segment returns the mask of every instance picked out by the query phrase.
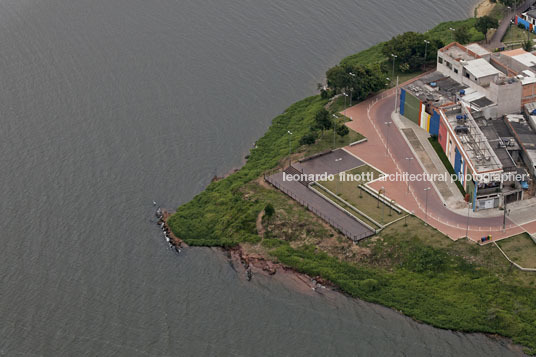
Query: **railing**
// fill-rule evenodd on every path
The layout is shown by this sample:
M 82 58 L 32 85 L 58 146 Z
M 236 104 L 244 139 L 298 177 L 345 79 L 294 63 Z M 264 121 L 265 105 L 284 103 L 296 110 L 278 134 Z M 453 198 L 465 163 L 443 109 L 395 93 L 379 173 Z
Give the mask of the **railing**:
M 325 221 L 334 228 L 350 239 L 357 243 L 360 240 L 371 236 L 375 234 L 374 230 L 362 233 L 357 235 L 345 229 L 339 224 L 317 209 L 306 202 L 302 200 L 295 194 L 291 191 L 280 185 L 277 181 L 273 180 L 271 176 L 265 176 L 265 180 L 273 186 L 290 197 L 291 198 L 319 217 Z

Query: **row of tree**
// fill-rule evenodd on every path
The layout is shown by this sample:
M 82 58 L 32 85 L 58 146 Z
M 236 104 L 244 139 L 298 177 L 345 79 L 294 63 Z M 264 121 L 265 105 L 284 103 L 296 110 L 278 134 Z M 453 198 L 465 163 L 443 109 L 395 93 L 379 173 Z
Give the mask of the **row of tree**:
M 315 143 L 319 136 L 318 131 L 320 130 L 323 136 L 325 130 L 334 129 L 337 135 L 343 137 L 349 134 L 349 129 L 343 124 L 338 125 L 336 119 L 331 115 L 329 111 L 323 108 L 317 112 L 315 116 L 315 120 L 314 124 L 311 128 L 310 132 L 306 133 L 300 140 L 300 145 L 311 145 Z
M 345 65 L 347 66 L 338 65 L 328 70 L 326 74 L 328 87 L 336 93 L 346 93 L 352 96 L 352 99 L 357 101 L 365 99 L 371 94 L 376 92 L 386 87 L 386 75 L 383 73 L 379 64 L 366 66 L 358 64 L 354 65 Z

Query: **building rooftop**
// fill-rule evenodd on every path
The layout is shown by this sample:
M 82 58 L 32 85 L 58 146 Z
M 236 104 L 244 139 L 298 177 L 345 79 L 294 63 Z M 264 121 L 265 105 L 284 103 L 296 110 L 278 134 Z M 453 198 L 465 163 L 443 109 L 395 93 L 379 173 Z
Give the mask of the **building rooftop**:
M 480 56 L 476 53 L 464 46 L 456 42 L 454 42 L 442 48 L 441 51 L 453 59 L 457 61 L 468 61 L 480 58 Z
M 463 67 L 475 77 L 480 78 L 485 77 L 493 75 L 497 75 L 501 72 L 484 59 L 480 58 L 479 59 L 475 59 L 467 62 Z
M 503 170 L 509 172 L 518 170 L 516 164 L 512 157 L 508 151 L 510 149 L 514 149 L 513 145 L 509 147 L 504 143 L 510 143 L 515 144 L 515 139 L 510 134 L 503 120 L 502 119 L 488 120 L 484 118 L 476 120 L 477 124 L 501 163 Z
M 487 49 L 477 43 L 472 43 L 465 46 L 467 49 L 475 53 L 480 56 L 485 56 L 490 54 L 491 52 Z
M 525 14 L 533 18 L 536 18 L 536 10 L 529 10 L 531 11 L 527 11 Z
M 471 164 L 476 171 L 476 173 L 499 172 L 503 171 L 503 166 L 502 162 L 488 141 L 488 139 L 482 131 L 470 112 L 463 105 L 457 104 L 443 110 L 449 124 L 456 133 L 458 139 Z M 498 139 L 498 134 L 492 131 L 489 133 L 493 139 Z M 464 119 L 458 119 L 459 115 L 464 113 Z M 456 130 L 456 128 L 464 128 L 464 130 Z

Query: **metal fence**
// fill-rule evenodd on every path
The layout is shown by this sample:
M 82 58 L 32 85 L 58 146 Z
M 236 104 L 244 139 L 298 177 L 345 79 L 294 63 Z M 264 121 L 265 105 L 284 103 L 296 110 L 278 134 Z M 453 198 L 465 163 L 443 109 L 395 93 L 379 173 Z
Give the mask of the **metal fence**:
M 316 215 L 325 221 L 334 228 L 339 231 L 347 237 L 355 242 L 357 242 L 362 239 L 369 237 L 376 233 L 372 231 L 368 231 L 357 235 L 345 229 L 331 218 L 306 202 L 299 198 L 295 193 L 280 185 L 277 181 L 273 179 L 273 176 L 264 176 L 265 180 L 273 186 L 290 197 L 297 202 Z

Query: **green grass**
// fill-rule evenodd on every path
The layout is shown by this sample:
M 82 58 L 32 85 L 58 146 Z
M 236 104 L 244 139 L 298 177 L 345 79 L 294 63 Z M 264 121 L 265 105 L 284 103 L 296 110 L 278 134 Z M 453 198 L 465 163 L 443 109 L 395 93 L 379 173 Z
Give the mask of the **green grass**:
M 256 229 L 255 221 L 259 212 L 264 208 L 261 203 L 248 201 L 243 198 L 240 189 L 247 183 L 261 176 L 265 171 L 276 167 L 287 154 L 289 145 L 287 130 L 292 131 L 295 138 L 299 138 L 305 134 L 313 124 L 315 114 L 326 104 L 327 100 L 322 99 L 318 96 L 314 96 L 295 103 L 282 114 L 275 118 L 267 132 L 256 144 L 256 148 L 252 149 L 246 164 L 237 172 L 222 180 L 211 183 L 204 191 L 196 196 L 189 202 L 178 208 L 177 212 L 170 218 L 169 223 L 171 230 L 189 245 L 214 246 L 230 246 L 242 242 L 255 242 L 259 240 Z M 297 150 L 298 140 L 293 140 L 293 152 Z
M 308 156 L 312 155 L 316 153 L 323 152 L 332 149 L 349 145 L 349 144 L 364 138 L 364 136 L 360 134 L 349 128 L 349 134 L 343 137 L 338 136 L 340 135 L 335 134 L 335 147 L 334 144 L 334 140 L 333 129 L 325 131 L 323 134 L 321 133 L 314 145 L 310 146 L 306 146 L 302 148 L 304 151 L 304 156 Z M 344 122 L 344 120 L 341 116 L 340 123 Z
M 416 218 L 410 216 L 406 227 L 403 219 L 384 229 L 379 236 L 361 242 L 359 247 L 354 245 L 311 213 L 277 190 L 262 186 L 258 179 L 265 172 L 280 165 L 288 150 L 288 129 L 294 133 L 292 152 L 308 150 L 298 147 L 298 139 L 307 132 L 313 123 L 315 113 L 328 102 L 316 96 L 297 102 L 276 118 L 265 135 L 257 141 L 257 147 L 251 151 L 246 165 L 236 173 L 222 180 L 211 183 L 207 189 L 179 208 L 168 222 L 174 233 L 190 245 L 231 246 L 239 243 L 270 251 L 273 258 L 299 271 L 329 280 L 352 296 L 394 308 L 413 318 L 438 327 L 470 332 L 484 332 L 504 335 L 525 346 L 532 352 L 536 352 L 536 275 L 513 269 L 494 245 L 479 246 L 465 241 L 454 242 Z M 346 58 L 343 62 L 373 63 L 384 60 L 379 43 L 368 50 Z M 257 234 L 256 219 L 268 202 L 275 207 L 275 217 L 263 223 L 267 229 L 263 241 Z M 430 35 L 449 40 L 452 35 L 447 28 L 474 24 L 474 19 L 440 24 L 430 31 Z M 324 141 L 318 143 L 312 151 L 329 147 L 329 136 L 326 132 Z M 473 32 L 473 40 L 484 39 L 481 34 Z M 362 206 L 376 209 L 375 203 Z
M 316 191 L 321 195 L 334 202 L 346 210 L 354 216 L 371 227 L 375 229 L 382 228 L 374 222 L 370 220 L 367 216 L 363 215 L 361 211 L 357 210 L 358 208 L 354 206 L 349 206 L 339 198 L 332 195 L 324 189 L 324 187 L 315 184 L 312 188 Z
M 509 29 L 506 33 L 502 41 L 504 43 L 507 45 L 511 43 L 515 43 L 520 45 L 516 46 L 517 47 L 521 47 L 522 42 L 527 40 L 527 34 L 529 35 L 529 39 L 534 40 L 532 39 L 536 39 L 536 34 L 533 33 L 519 28 L 514 24 L 512 24 Z
M 339 175 L 335 175 L 335 180 L 320 182 L 320 183 L 332 192 L 380 224 L 386 224 L 402 217 L 403 217 L 403 214 L 399 214 L 395 211 L 390 209 L 389 205 L 380 202 L 374 197 L 364 191 L 362 191 L 357 187 L 361 184 L 365 184 L 366 180 L 362 182 L 358 181 L 339 180 Z M 374 169 L 364 164 L 363 166 L 347 171 L 348 174 L 355 175 L 370 172 L 375 180 L 381 174 Z
M 437 138 L 433 137 L 430 137 L 429 140 L 432 146 L 445 167 L 450 175 L 454 175 L 455 173 L 454 169 L 451 164 L 443 150 L 440 143 L 438 142 Z M 466 194 L 461 182 L 457 179 L 456 178 L 455 183 L 458 188 L 463 196 Z
M 525 233 L 506 239 L 499 241 L 498 244 L 510 259 L 521 266 L 525 268 L 536 268 L 536 245 L 526 232 Z
M 534 276 L 530 277 L 530 286 L 519 282 L 518 271 L 513 271 L 497 249 L 492 246 L 480 247 L 466 241 L 452 242 L 430 227 L 426 227 L 417 218 L 410 218 L 407 228 L 400 221 L 383 231 L 378 238 L 365 241 L 362 247 L 371 253 L 360 260 L 358 264 L 335 258 L 312 246 L 292 247 L 288 245 L 281 245 L 270 253 L 281 262 L 311 276 L 320 276 L 332 282 L 352 296 L 394 308 L 418 320 L 442 328 L 470 332 L 500 333 L 530 348 L 529 352 L 534 352 L 536 347 L 536 309 L 536 295 L 534 291 Z

